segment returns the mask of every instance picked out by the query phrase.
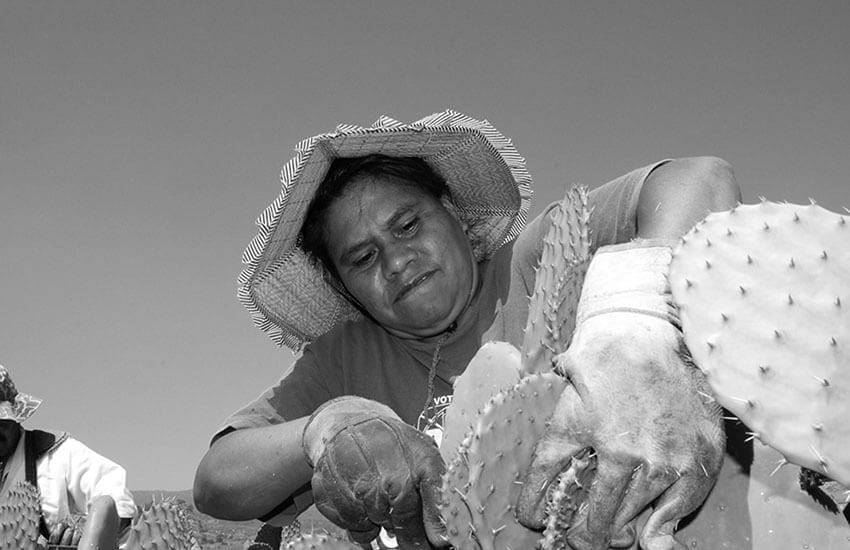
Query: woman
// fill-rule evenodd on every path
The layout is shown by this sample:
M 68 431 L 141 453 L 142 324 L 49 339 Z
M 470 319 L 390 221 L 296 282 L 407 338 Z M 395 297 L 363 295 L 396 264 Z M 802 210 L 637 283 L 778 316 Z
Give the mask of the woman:
M 301 509 L 310 490 L 319 510 L 363 544 L 374 538 L 382 526 L 395 533 L 403 546 L 447 546 L 437 508 L 439 486 L 444 467 L 430 433 L 439 437 L 442 415 L 451 395 L 451 383 L 484 341 L 496 339 L 519 343 L 527 315 L 527 302 L 549 217 L 549 208 L 525 227 L 531 180 L 512 144 L 488 124 L 448 110 L 407 125 L 383 118 L 371 128 L 346 127 L 306 140 L 283 172 L 284 192 L 260 218 L 261 232 L 247 251 L 239 296 L 274 339 L 304 353 L 282 380 L 225 422 L 199 466 L 194 486 L 197 507 L 208 514 L 231 519 L 266 518 L 288 506 Z M 718 158 L 693 158 L 656 163 L 630 173 L 590 193 L 593 249 L 639 239 L 621 251 L 629 267 L 620 278 L 660 269 L 656 258 L 708 211 L 730 208 L 740 196 L 730 168 Z M 712 472 L 692 477 L 701 487 L 699 502 L 691 502 L 650 524 L 645 540 L 670 535 L 677 520 L 698 505 L 713 485 L 722 454 L 722 436 L 691 445 L 703 428 L 676 394 L 660 402 L 654 397 L 631 410 L 614 395 L 595 421 L 613 426 L 642 410 L 685 420 L 674 426 L 639 425 L 638 444 L 625 460 L 619 448 L 607 454 L 605 441 L 596 442 L 602 492 L 590 494 L 590 513 L 573 531 L 570 542 L 579 547 L 606 547 L 612 538 L 630 537 L 627 526 L 647 504 L 665 493 L 676 481 L 644 483 L 626 489 L 637 465 L 663 469 L 665 456 L 645 456 L 656 441 L 668 441 L 672 454 L 714 465 Z M 662 328 L 650 327 L 646 354 L 613 365 L 611 351 L 588 350 L 580 361 L 596 369 L 616 370 L 624 385 L 653 382 L 638 372 L 680 344 L 666 319 Z M 665 371 L 673 379 L 691 376 L 674 358 Z M 523 520 L 536 525 L 539 503 L 528 501 Z M 550 478 L 557 465 L 541 459 L 537 475 Z M 641 402 L 641 387 L 632 386 L 621 399 Z M 607 336 L 632 330 L 628 322 L 608 331 Z

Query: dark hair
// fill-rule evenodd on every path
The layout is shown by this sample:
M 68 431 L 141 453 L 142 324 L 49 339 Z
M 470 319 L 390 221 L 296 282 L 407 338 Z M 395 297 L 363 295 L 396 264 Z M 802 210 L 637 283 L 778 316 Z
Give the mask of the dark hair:
M 418 157 L 394 157 L 378 154 L 373 154 L 368 156 L 349 158 L 337 158 L 333 162 L 309 205 L 300 235 L 302 249 L 323 264 L 329 274 L 338 279 L 338 274 L 329 253 L 327 244 L 327 216 L 329 208 L 344 192 L 349 184 L 363 176 L 382 177 L 392 177 L 398 180 L 400 184 L 418 189 L 438 200 L 451 195 L 445 179 L 435 172 L 427 162 Z

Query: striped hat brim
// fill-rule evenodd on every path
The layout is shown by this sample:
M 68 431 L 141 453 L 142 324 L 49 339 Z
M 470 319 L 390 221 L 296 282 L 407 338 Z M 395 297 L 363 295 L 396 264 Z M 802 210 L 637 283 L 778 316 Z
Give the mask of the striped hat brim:
M 447 181 L 457 214 L 468 227 L 468 233 L 478 261 L 488 258 L 499 248 L 516 237 L 525 225 L 532 195 L 531 180 L 522 158 L 509 140 L 485 120 L 477 120 L 448 109 L 408 124 L 383 116 L 370 127 L 339 125 L 335 132 L 317 135 L 301 142 L 295 147 L 296 154 L 281 170 L 281 192 L 256 221 L 259 230 L 242 255 L 245 266 L 238 279 L 238 298 L 249 311 L 255 324 L 275 341 L 296 351 L 340 322 L 361 317 L 359 311 L 329 284 L 322 267 L 299 247 L 298 241 L 308 206 L 334 159 L 379 154 L 402 157 L 420 157 Z
M 0 402 L 0 420 L 10 420 L 21 423 L 28 419 L 36 410 L 42 402 L 42 400 L 26 394 L 18 393 L 13 401 L 6 401 Z

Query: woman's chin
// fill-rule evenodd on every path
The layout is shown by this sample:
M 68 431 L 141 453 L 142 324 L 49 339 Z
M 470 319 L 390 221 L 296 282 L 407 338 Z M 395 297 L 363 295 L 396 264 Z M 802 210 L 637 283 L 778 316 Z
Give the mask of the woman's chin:
M 452 318 L 444 318 L 432 323 L 418 323 L 413 326 L 399 326 L 391 328 L 385 326 L 389 332 L 401 338 L 410 339 L 425 339 L 437 337 L 447 331 L 453 324 Z

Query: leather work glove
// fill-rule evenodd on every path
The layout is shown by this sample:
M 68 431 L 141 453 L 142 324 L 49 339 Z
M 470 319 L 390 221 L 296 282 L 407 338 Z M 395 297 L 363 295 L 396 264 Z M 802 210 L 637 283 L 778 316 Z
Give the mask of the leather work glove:
M 436 444 L 430 437 L 405 423 L 387 406 L 361 397 L 345 396 L 327 402 L 314 413 L 305 427 L 302 439 L 304 449 L 313 468 L 312 489 L 316 506 L 321 513 L 335 524 L 348 530 L 355 542 L 366 544 L 378 535 L 382 526 L 395 535 L 401 548 L 425 548 L 448 545 L 443 524 L 438 509 L 444 464 Z
M 544 435 L 539 442 L 520 496 L 518 520 L 535 530 L 544 527 L 546 490 L 575 455 L 584 458 L 589 447 L 595 452 L 596 470 L 591 484 L 576 492 L 588 497 L 572 515 L 567 533 L 568 544 L 579 550 L 630 547 L 635 538 L 633 520 L 650 505 L 654 508 L 640 536 L 641 547 L 647 550 L 686 548 L 672 537 L 678 521 L 701 505 L 715 484 L 723 460 L 725 440 L 720 413 L 700 372 L 690 361 L 680 332 L 673 323 L 677 317 L 670 301 L 666 273 L 671 256 L 670 241 L 637 241 L 599 249 L 590 264 L 578 308 L 576 328 L 568 350 L 556 358 L 556 369 L 570 380 L 574 388 L 564 392 Z
M 49 545 L 66 546 L 77 546 L 80 541 L 82 530 L 77 526 L 73 524 L 60 521 L 53 526 L 50 530 L 50 535 L 48 541 Z

